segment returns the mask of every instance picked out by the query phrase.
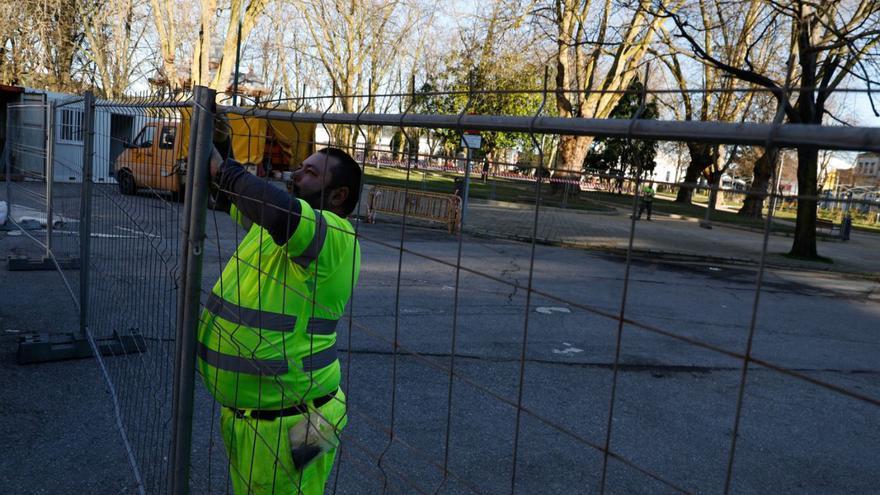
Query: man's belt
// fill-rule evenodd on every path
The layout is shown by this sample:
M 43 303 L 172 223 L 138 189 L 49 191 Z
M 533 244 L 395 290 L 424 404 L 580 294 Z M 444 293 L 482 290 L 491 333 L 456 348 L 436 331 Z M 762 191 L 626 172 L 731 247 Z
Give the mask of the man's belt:
M 229 409 L 237 416 L 241 418 L 248 416 L 254 419 L 263 420 L 273 420 L 282 417 L 305 414 L 308 410 L 308 403 L 301 403 L 278 410 L 260 410 L 250 409 L 244 410 L 230 407 Z M 324 396 L 316 398 L 311 401 L 314 407 L 318 408 L 327 403 L 335 397 L 336 389 L 334 391 Z

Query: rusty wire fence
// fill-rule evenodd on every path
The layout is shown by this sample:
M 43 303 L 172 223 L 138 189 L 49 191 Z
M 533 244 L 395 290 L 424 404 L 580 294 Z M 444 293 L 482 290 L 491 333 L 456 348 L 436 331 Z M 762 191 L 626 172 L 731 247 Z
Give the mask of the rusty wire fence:
M 819 195 L 798 194 L 774 160 L 764 191 L 750 191 L 728 173 L 682 185 L 683 177 L 651 173 L 647 164 L 558 174 L 554 149 L 565 136 L 724 144 L 723 168 L 748 149 L 778 152 L 808 146 L 830 150 L 880 152 L 877 129 L 742 123 L 569 119 L 552 117 L 545 90 L 531 116 L 470 115 L 470 91 L 451 115 L 368 113 L 370 94 L 357 114 L 334 113 L 340 96 L 288 99 L 236 107 L 201 87 L 190 100 L 83 103 L 109 117 L 85 130 L 111 143 L 90 154 L 107 165 L 115 185 L 86 180 L 82 218 L 88 218 L 84 318 L 93 349 L 103 339 L 118 343 L 99 353 L 139 492 L 314 492 L 316 485 L 291 463 L 289 429 L 299 419 L 334 427 L 317 436 L 338 445 L 326 493 L 528 493 L 793 491 L 821 486 L 840 491 L 869 491 L 878 469 L 867 454 L 878 439 L 876 298 L 809 279 L 815 268 L 782 255 L 792 244 L 798 203 L 818 206 L 817 249 L 851 272 L 870 271 L 877 199 L 839 184 Z M 355 158 L 361 172 L 360 201 L 349 214 L 337 213 L 325 188 L 299 202 L 304 161 L 315 155 L 325 169 L 332 160 L 316 150 L 337 147 Z M 409 195 L 446 195 L 462 207 L 461 229 L 450 235 L 445 223 L 412 217 L 406 206 L 370 213 L 367 198 L 384 187 Z M 520 160 L 483 155 L 464 146 L 472 132 L 518 134 Z M 211 176 L 209 162 L 213 149 L 241 164 Z M 305 414 L 259 419 L 251 410 L 294 409 L 305 401 Z M 749 199 L 758 199 L 761 219 L 742 219 L 734 213 Z M 451 143 L 449 152 L 430 148 L 432 138 Z M 691 195 L 692 207 L 672 201 L 681 194 Z M 245 462 L 239 456 L 242 448 L 259 452 Z

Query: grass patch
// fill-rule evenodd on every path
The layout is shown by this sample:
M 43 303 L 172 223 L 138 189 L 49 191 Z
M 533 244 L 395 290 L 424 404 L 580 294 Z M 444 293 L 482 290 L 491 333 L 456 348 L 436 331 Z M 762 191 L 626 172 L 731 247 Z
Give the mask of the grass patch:
M 682 217 L 703 220 L 706 215 L 706 207 L 696 204 L 676 203 L 672 197 L 659 195 L 654 198 L 653 211 L 662 214 L 678 215 Z M 709 221 L 720 223 L 729 224 L 763 230 L 765 226 L 765 220 L 744 217 L 732 212 L 720 210 L 712 210 Z M 614 205 L 618 207 L 628 209 L 632 207 L 633 197 L 627 194 L 621 195 L 613 193 L 596 191 L 590 191 L 580 193 L 598 201 Z M 773 223 L 770 232 L 794 234 L 794 227 L 789 225 Z
M 408 183 L 409 189 L 450 194 L 454 192 L 454 179 L 461 176 L 430 170 L 411 170 L 407 181 L 406 171 L 394 168 L 377 169 L 369 166 L 365 168 L 366 177 L 365 182 L 370 185 L 382 185 L 396 187 L 405 187 Z M 473 199 L 495 200 L 534 205 L 535 183 L 499 178 L 491 178 L 484 184 L 478 174 L 470 180 L 469 197 Z M 541 205 L 588 211 L 613 211 L 613 208 L 592 201 L 577 189 L 570 192 L 564 205 L 562 194 L 552 195 L 550 184 L 543 184 L 541 192 L 542 198 Z
M 853 229 L 863 232 L 878 234 L 880 234 L 880 224 L 874 224 L 862 222 L 855 218 L 852 225 Z M 792 221 L 796 221 L 796 210 L 792 209 L 792 210 L 785 209 L 783 210 L 777 210 L 774 212 L 774 216 L 780 218 L 787 219 Z M 834 221 L 835 225 L 840 225 L 840 216 L 836 214 L 829 215 L 820 213 L 817 218 L 820 218 Z

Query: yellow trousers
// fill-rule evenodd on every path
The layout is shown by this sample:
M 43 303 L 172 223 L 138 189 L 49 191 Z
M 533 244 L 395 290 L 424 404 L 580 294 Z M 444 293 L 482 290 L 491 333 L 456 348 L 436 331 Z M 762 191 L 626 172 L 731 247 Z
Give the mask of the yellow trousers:
M 304 419 L 303 415 L 286 416 L 272 420 L 262 420 L 238 416 L 229 408 L 221 408 L 221 431 L 229 461 L 229 471 L 235 495 L 287 495 L 292 494 L 315 495 L 323 494 L 325 485 L 330 474 L 336 454 L 336 449 L 323 454 L 301 471 L 296 470 L 292 461 L 288 432 L 295 424 Z M 332 424 L 337 425 L 337 433 L 342 430 L 347 421 L 344 395 L 341 389 L 336 392 L 335 398 L 320 407 L 319 411 L 322 417 Z

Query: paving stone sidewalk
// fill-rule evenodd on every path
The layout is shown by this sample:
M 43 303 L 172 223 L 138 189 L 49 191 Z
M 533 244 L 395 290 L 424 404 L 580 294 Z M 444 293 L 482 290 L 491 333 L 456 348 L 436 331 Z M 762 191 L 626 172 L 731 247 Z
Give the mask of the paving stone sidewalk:
M 545 243 L 624 252 L 628 246 L 632 222 L 627 211 L 596 212 L 545 207 L 540 208 L 536 230 L 533 205 L 490 201 L 472 200 L 465 216 L 465 233 L 530 241 L 533 231 L 537 231 L 537 240 Z M 721 262 L 758 263 L 763 245 L 763 232 L 715 223 L 711 229 L 702 228 L 697 220 L 655 213 L 650 222 L 643 220 L 635 222 L 633 249 L 640 255 L 673 257 L 677 256 L 701 258 Z M 790 250 L 793 237 L 773 233 L 769 238 L 767 263 L 772 266 L 833 271 L 880 276 L 880 235 L 853 231 L 850 241 L 820 240 L 818 246 L 819 254 L 831 258 L 834 263 L 802 262 L 782 255 Z

